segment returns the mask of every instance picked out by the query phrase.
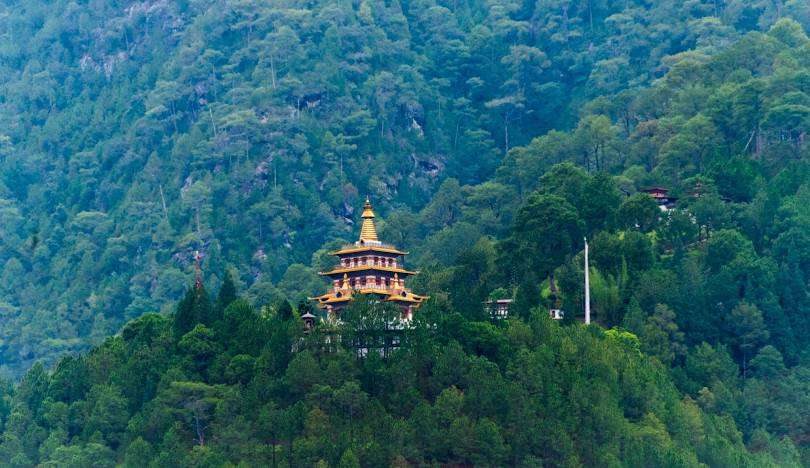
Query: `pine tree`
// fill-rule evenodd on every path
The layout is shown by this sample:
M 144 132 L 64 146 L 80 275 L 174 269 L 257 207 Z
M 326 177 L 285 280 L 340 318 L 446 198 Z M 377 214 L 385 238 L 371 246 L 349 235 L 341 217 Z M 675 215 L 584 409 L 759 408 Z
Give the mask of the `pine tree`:
M 214 321 L 214 317 L 213 308 L 207 292 L 204 286 L 189 288 L 184 297 L 178 304 L 175 314 L 173 326 L 175 337 L 178 340 L 198 323 L 209 325 Z
M 277 316 L 283 321 L 287 321 L 293 317 L 293 310 L 291 304 L 286 299 L 280 299 L 276 305 Z
M 195 304 L 195 288 L 189 288 L 186 292 L 182 300 L 178 303 L 174 318 L 173 327 L 175 338 L 177 341 L 186 333 L 193 328 L 196 322 L 195 312 L 194 308 Z
M 632 297 L 627 307 L 627 310 L 622 322 L 622 327 L 629 331 L 633 332 L 634 334 L 639 335 L 643 333 L 644 325 L 646 318 L 646 314 L 642 309 L 636 297 Z
M 214 321 L 214 309 L 209 296 L 204 286 L 201 286 L 195 289 L 194 308 L 194 314 L 196 319 L 196 323 L 201 323 L 210 326 Z
M 225 270 L 223 282 L 220 288 L 214 308 L 215 320 L 219 320 L 222 316 L 224 311 L 237 297 L 237 290 L 231 274 Z
M 358 468 L 361 466 L 358 457 L 354 453 L 350 447 L 342 455 L 338 465 L 339 468 Z
M 527 272 L 523 277 L 517 289 L 513 309 L 520 317 L 527 317 L 531 314 L 531 309 L 540 303 L 541 293 L 539 285 L 539 281 L 534 274 Z
M 763 319 L 762 312 L 753 304 L 743 301 L 736 305 L 732 311 L 727 321 L 731 337 L 731 341 L 737 350 L 737 354 L 741 359 L 743 379 L 746 378 L 749 357 L 759 348 L 759 346 L 769 338 L 769 332 L 766 327 Z

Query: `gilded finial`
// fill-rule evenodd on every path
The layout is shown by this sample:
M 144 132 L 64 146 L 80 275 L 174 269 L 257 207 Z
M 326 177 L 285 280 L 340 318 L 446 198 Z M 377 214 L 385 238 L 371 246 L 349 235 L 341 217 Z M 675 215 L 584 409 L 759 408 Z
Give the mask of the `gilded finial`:
M 374 221 L 375 215 L 372 209 L 372 205 L 367 197 L 366 199 L 361 217 L 363 220 L 360 235 L 360 242 L 369 241 L 378 242 L 379 240 L 377 235 L 376 228 Z

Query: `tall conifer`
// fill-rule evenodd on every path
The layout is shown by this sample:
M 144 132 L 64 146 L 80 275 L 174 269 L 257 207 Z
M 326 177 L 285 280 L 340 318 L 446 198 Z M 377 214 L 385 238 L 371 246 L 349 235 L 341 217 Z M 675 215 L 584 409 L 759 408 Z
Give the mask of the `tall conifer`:
M 178 340 L 193 327 L 196 322 L 194 307 L 196 294 L 194 288 L 189 288 L 181 301 L 178 303 L 174 318 L 173 326 L 175 338 Z
M 236 287 L 230 272 L 225 271 L 222 286 L 220 287 L 214 309 L 215 319 L 216 320 L 220 319 L 223 315 L 224 310 L 237 298 L 237 292 Z

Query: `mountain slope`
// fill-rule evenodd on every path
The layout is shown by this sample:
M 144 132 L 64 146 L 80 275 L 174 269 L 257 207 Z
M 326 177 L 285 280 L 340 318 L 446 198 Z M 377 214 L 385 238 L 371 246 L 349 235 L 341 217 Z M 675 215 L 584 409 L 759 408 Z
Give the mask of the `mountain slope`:
M 767 28 L 780 13 L 807 19 L 806 6 L 793 0 L 779 6 L 730 1 L 718 12 L 716 2 L 628 2 L 461 3 L 407 2 L 314 3 L 117 1 L 12 2 L 1 7 L 0 88 L 2 234 L 2 360 L 7 373 L 16 374 L 41 357 L 51 364 L 58 354 L 82 349 L 116 331 L 125 321 L 177 299 L 190 275 L 193 250 L 205 253 L 204 268 L 213 281 L 228 266 L 237 268 L 256 303 L 283 293 L 288 283 L 318 286 L 318 279 L 305 267 L 325 241 L 347 237 L 359 202 L 367 194 L 385 208 L 417 209 L 429 202 L 440 181 L 452 177 L 466 184 L 491 178 L 504 152 L 551 128 L 572 125 L 581 104 L 594 97 L 644 85 L 666 70 L 666 56 L 694 48 L 701 55 L 712 55 L 748 29 Z
M 634 335 L 578 326 L 560 326 L 542 313 L 496 326 L 468 321 L 459 315 L 439 317 L 438 326 L 419 323 L 407 334 L 406 344 L 384 361 L 374 354 L 361 360 L 332 340 L 333 352 L 324 352 L 317 334 L 299 342 L 303 323 L 283 313 L 283 306 L 261 316 L 240 299 L 224 310 L 215 308 L 209 319 L 178 339 L 173 319 L 149 314 L 129 323 L 120 334 L 82 357 L 62 360 L 52 375 L 37 364 L 24 378 L 12 396 L 3 398 L 14 410 L 0 413 L 5 424 L 0 460 L 12 466 L 149 466 L 236 466 L 241 463 L 260 466 L 409 466 L 435 463 L 474 466 L 587 466 L 612 464 L 634 466 L 798 466 L 797 452 L 790 442 L 763 439 L 755 454 L 747 451 L 732 419 L 706 412 L 693 399 L 681 397 L 658 360 L 640 354 Z M 178 310 L 194 306 L 202 295 L 192 292 Z M 339 332 L 346 338 L 359 330 L 349 323 Z M 375 314 L 374 306 L 363 308 L 363 314 Z M 299 343 L 295 355 L 289 353 L 291 343 Z

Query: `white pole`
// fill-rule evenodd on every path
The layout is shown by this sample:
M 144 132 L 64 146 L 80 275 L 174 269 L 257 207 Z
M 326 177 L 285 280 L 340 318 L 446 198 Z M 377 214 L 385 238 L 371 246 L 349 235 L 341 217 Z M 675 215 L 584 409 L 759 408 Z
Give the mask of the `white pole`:
M 585 260 L 585 323 L 590 324 L 590 303 L 589 280 L 589 268 L 588 251 L 588 247 L 587 238 L 585 238 L 585 246 L 584 250 Z

